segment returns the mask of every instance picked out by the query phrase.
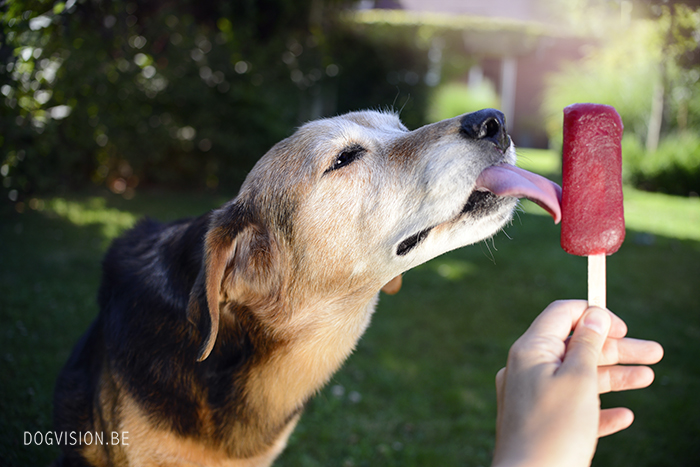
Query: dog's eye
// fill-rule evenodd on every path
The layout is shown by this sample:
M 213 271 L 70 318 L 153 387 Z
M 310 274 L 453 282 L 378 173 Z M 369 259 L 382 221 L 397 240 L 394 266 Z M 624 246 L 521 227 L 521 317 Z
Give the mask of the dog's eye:
M 331 166 L 326 171 L 326 173 L 335 170 L 339 169 L 348 165 L 354 161 L 358 159 L 365 153 L 365 149 L 361 146 L 357 145 L 353 145 L 343 149 L 338 155 Z

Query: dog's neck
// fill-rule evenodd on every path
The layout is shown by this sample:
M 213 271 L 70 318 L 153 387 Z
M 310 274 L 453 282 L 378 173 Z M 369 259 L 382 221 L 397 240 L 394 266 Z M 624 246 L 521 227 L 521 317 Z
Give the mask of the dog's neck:
M 249 393 L 261 398 L 260 406 L 273 413 L 290 413 L 300 410 L 309 398 L 324 385 L 348 357 L 369 324 L 376 302 L 376 298 L 367 302 L 350 305 L 341 303 L 305 311 L 299 315 L 314 318 L 312 322 L 306 323 L 300 322 L 292 324 L 294 337 L 285 345 L 281 346 L 269 363 L 255 369 L 251 375 Z
M 256 319 L 256 313 L 267 314 L 264 310 L 253 310 L 246 308 L 229 309 L 222 318 L 222 326 L 235 326 L 246 334 L 256 348 L 249 361 L 242 365 L 241 379 L 237 379 L 236 384 L 242 385 L 233 389 L 244 398 L 240 407 L 245 407 L 245 415 L 227 420 L 223 442 L 228 444 L 229 454 L 236 456 L 258 454 L 290 433 L 289 424 L 295 424 L 306 403 L 319 389 L 323 387 L 351 353 L 369 324 L 377 302 L 378 294 L 362 293 L 334 301 L 315 301 L 285 309 L 284 318 L 272 325 Z M 219 348 L 215 348 L 209 364 L 226 357 Z M 249 444 L 245 446 L 240 445 L 240 439 L 247 439 Z

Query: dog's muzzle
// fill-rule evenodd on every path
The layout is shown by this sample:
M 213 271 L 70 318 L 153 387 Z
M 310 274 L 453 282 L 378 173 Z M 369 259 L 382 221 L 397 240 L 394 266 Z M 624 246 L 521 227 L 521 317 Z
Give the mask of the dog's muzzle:
M 560 205 L 561 199 L 561 188 L 556 184 L 536 174 L 523 170 L 503 161 L 485 169 L 476 180 L 475 186 L 458 217 L 492 210 L 500 197 L 527 198 L 542 206 L 552 217 L 557 224 L 561 217 Z M 511 140 L 506 131 L 505 118 L 503 113 L 495 109 L 485 109 L 462 116 L 460 123 L 460 134 L 471 140 L 490 143 L 504 155 L 511 146 Z M 435 226 L 430 226 L 402 240 L 396 251 L 397 256 L 404 256 L 414 249 L 426 239 Z

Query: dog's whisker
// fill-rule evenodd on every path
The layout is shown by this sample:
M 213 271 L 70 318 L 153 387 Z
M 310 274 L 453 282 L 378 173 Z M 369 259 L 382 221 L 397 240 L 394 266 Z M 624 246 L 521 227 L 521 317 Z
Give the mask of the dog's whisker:
M 489 239 L 484 239 L 482 243 L 485 245 L 488 251 L 488 255 L 484 254 L 495 266 L 496 262 L 495 257 L 488 242 Z
M 525 212 L 522 208 L 518 206 L 514 211 L 514 215 L 512 219 L 510 220 L 509 225 L 513 225 L 514 223 L 515 218 L 517 218 L 519 222 L 520 225 L 522 225 L 522 220 L 521 213 L 525 213 Z

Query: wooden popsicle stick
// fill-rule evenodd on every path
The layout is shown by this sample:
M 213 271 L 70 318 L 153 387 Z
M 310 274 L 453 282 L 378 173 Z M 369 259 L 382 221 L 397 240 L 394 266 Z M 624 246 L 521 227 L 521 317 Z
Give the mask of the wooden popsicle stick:
M 592 255 L 588 255 L 588 305 L 602 308 L 606 308 L 606 256 L 605 252 L 600 254 Z

